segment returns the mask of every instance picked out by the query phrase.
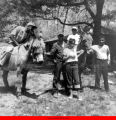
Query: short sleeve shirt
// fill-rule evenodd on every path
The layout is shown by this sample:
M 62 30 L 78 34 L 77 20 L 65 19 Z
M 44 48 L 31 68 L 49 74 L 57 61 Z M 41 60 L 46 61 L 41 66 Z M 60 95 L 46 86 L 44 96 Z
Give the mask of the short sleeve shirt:
M 97 45 L 94 45 L 90 47 L 95 51 L 97 59 L 107 60 L 108 59 L 108 55 L 109 47 L 106 45 L 101 46 Z
M 67 57 L 72 56 L 72 55 L 76 57 L 74 58 L 70 58 L 67 60 L 65 61 L 67 62 L 71 62 L 78 61 L 78 59 L 77 54 L 74 49 L 65 48 L 63 51 L 63 55 Z
M 57 43 L 54 43 L 52 48 L 51 51 L 51 55 L 55 56 L 54 57 L 54 59 L 56 59 L 58 61 L 62 61 L 63 59 L 63 50 L 65 46 L 64 42 L 61 46 Z
M 72 39 L 70 38 L 75 39 L 75 44 L 78 45 L 80 40 L 80 35 L 76 34 L 74 35 L 69 35 L 67 39 L 69 42 L 69 39 Z
M 10 35 L 14 35 L 16 39 L 17 42 L 21 42 L 23 37 L 24 37 L 25 31 L 25 27 L 21 26 L 16 27 L 13 31 L 12 31 Z
M 76 43 L 75 48 L 75 53 L 77 50 L 77 48 L 79 44 L 80 40 L 80 35 L 78 34 L 74 34 L 76 35 L 69 35 L 67 39 L 68 42 L 70 39 L 75 39 L 75 45 Z

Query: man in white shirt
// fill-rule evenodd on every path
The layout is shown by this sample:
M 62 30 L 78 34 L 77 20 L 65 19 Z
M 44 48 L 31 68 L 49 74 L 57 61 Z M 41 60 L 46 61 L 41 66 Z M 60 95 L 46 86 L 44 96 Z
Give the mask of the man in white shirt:
M 95 70 L 95 87 L 99 89 L 100 87 L 100 80 L 102 74 L 103 76 L 104 82 L 104 86 L 107 93 L 109 91 L 108 78 L 108 66 L 110 63 L 110 53 L 109 46 L 107 45 L 105 45 L 105 39 L 102 37 L 101 36 L 99 43 L 99 45 L 95 45 L 91 46 L 91 47 L 93 51 L 96 55 L 96 63 L 95 67 L 96 65 Z
M 72 27 L 72 34 L 68 36 L 67 41 L 67 42 L 71 39 L 75 39 L 75 50 L 77 51 L 79 43 L 80 43 L 80 35 L 76 32 L 78 31 L 77 27 Z

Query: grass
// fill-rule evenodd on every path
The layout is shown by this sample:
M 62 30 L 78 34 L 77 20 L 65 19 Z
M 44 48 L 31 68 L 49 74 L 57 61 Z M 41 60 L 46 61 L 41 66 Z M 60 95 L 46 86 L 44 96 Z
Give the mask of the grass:
M 51 73 L 37 73 L 29 72 L 28 77 L 27 87 L 29 90 L 28 92 L 34 94 L 32 93 L 38 94 L 42 94 L 36 98 L 38 99 L 35 99 L 30 97 L 22 96 L 21 99 L 17 100 L 17 101 L 14 107 L 14 111 L 13 115 L 16 116 L 104 116 L 115 115 L 116 113 L 116 94 L 115 96 L 116 91 L 115 89 L 116 87 L 114 83 L 114 85 L 110 85 L 111 92 L 109 94 L 104 91 L 103 80 L 101 80 L 102 91 L 91 89 L 86 86 L 93 86 L 94 84 L 94 75 L 83 75 L 82 79 L 84 88 L 84 91 L 82 92 L 78 92 L 78 95 L 81 95 L 83 99 L 84 100 L 80 101 L 76 98 L 70 99 L 66 96 L 62 94 L 59 95 L 58 98 L 53 97 L 49 91 L 47 92 L 44 91 L 51 89 L 52 83 L 52 79 L 53 77 Z M 14 72 L 11 72 L 9 76 L 9 83 L 11 84 L 15 83 L 14 78 L 13 80 L 14 74 Z M 115 78 L 113 77 L 108 78 L 114 82 L 115 82 Z M 5 94 L 0 93 L 2 99 Z M 1 80 L 0 84 L 3 85 L 2 81 Z M 7 95 L 10 94 L 12 93 L 7 93 Z

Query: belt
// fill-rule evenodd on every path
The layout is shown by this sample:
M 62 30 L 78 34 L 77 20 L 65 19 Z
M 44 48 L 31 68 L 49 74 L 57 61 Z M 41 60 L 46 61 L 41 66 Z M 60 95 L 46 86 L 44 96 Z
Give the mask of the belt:
M 76 61 L 72 62 L 67 62 L 66 65 L 73 65 L 71 66 L 76 65 L 79 63 Z
M 96 60 L 103 61 L 107 61 L 107 59 L 98 59 Z

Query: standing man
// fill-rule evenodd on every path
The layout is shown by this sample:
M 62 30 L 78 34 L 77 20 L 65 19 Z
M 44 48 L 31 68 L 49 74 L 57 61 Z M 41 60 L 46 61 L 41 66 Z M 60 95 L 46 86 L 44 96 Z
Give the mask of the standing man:
M 64 43 L 64 35 L 63 34 L 59 34 L 58 37 L 58 42 L 54 44 L 53 45 L 52 49 L 51 50 L 51 54 L 53 57 L 55 65 L 54 72 L 53 83 L 53 87 L 56 91 L 57 93 L 58 91 L 58 83 L 60 80 L 60 75 L 62 71 L 63 61 L 63 50 L 65 46 Z
M 75 50 L 77 51 L 78 50 L 78 46 L 80 42 L 80 34 L 79 36 L 77 27 L 72 27 L 72 34 L 68 36 L 67 41 L 69 41 L 71 39 L 75 39 Z
M 107 45 L 105 45 L 105 41 L 104 37 L 101 37 L 99 43 L 99 45 L 95 45 L 91 46 L 92 50 L 96 55 L 96 59 L 95 72 L 95 87 L 96 89 L 100 89 L 100 80 L 102 74 L 103 76 L 104 82 L 104 86 L 107 93 L 109 91 L 108 76 L 108 66 L 110 63 L 110 53 L 109 46 Z

